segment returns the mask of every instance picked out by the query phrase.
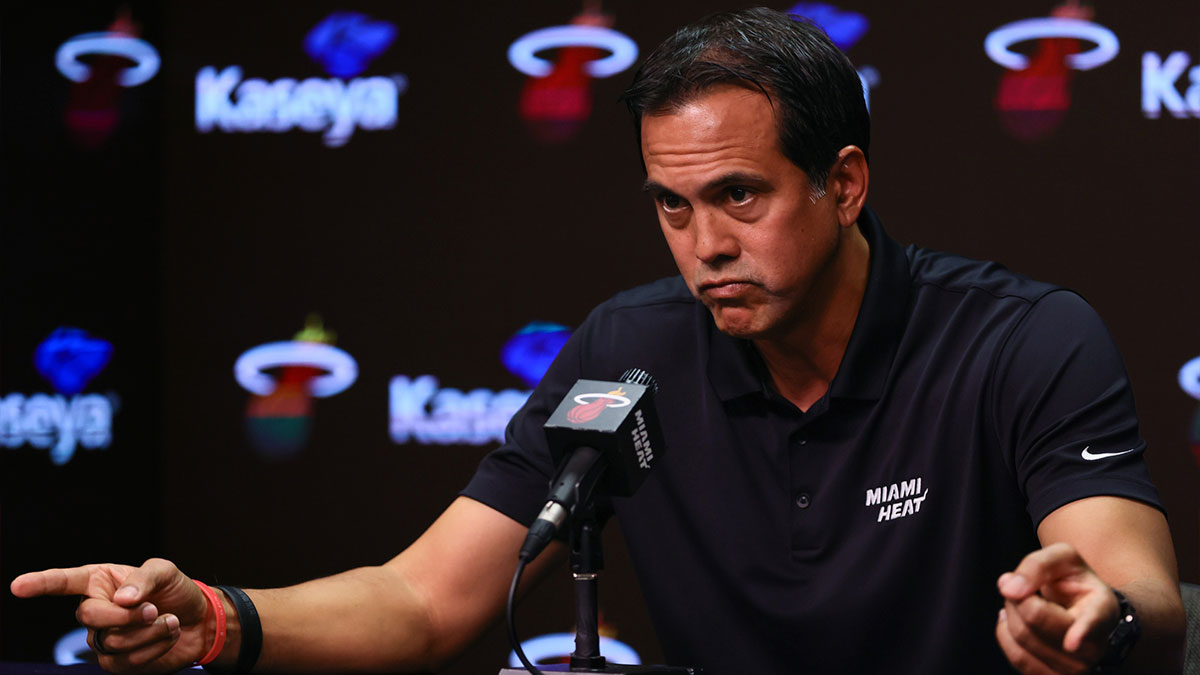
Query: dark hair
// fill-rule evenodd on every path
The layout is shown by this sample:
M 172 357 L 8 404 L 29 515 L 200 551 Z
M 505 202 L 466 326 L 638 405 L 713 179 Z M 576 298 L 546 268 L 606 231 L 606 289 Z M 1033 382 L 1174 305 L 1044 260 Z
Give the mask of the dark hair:
M 764 92 L 776 112 L 782 153 L 807 174 L 815 190 L 823 191 L 829 171 L 841 148 L 853 144 L 867 154 L 869 141 L 869 119 L 860 78 L 851 63 L 818 26 L 804 19 L 766 8 L 757 8 L 711 15 L 678 31 L 664 42 L 644 61 L 622 98 L 632 114 L 639 145 L 642 116 L 669 113 L 697 98 L 714 85 L 733 84 Z

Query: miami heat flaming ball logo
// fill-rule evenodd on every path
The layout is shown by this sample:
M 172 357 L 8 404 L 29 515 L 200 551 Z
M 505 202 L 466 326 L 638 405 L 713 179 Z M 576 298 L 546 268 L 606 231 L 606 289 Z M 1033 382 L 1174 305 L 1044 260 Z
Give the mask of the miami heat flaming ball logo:
M 1183 365 L 1178 374 L 1178 383 L 1183 391 L 1193 398 L 1200 400 L 1200 357 L 1196 357 Z M 1189 437 L 1189 446 L 1196 462 L 1200 467 L 1200 409 L 1197 409 L 1192 421 Z
M 138 37 L 139 29 L 127 10 L 123 10 L 106 31 L 81 34 L 68 39 L 57 49 L 54 63 L 63 76 L 74 83 L 69 94 L 65 116 L 65 122 L 75 142 L 86 150 L 98 149 L 113 135 L 119 122 L 121 103 L 121 89 L 136 87 L 152 79 L 159 70 L 160 58 L 154 47 Z
M 630 496 L 666 451 L 654 401 L 657 385 L 642 371 L 646 384 L 637 383 L 640 376 L 624 377 L 619 381 L 578 379 L 543 425 L 550 452 L 557 464 L 571 448 L 585 445 L 604 453 L 612 463 L 602 482 L 604 491 L 613 496 Z
M 567 412 L 567 420 L 573 424 L 581 424 L 595 420 L 606 408 L 621 408 L 631 405 L 631 401 L 625 394 L 622 387 L 605 393 L 592 393 L 575 395 L 574 400 L 578 405 Z
M 241 355 L 235 364 L 234 373 L 237 382 L 252 395 L 247 406 L 246 418 L 248 438 L 260 456 L 269 459 L 289 459 L 298 453 L 307 443 L 312 428 L 313 399 L 329 397 L 342 392 L 355 382 L 358 372 L 357 363 L 349 354 L 333 346 L 335 334 L 323 327 L 320 317 L 313 314 L 293 340 L 268 343 L 252 348 Z
M 985 40 L 984 49 L 990 59 L 1007 69 L 1000 81 L 995 98 L 995 107 L 1005 128 L 1013 137 L 1026 141 L 1040 140 L 1050 135 L 1059 127 L 1071 103 L 1071 70 L 1090 70 L 1103 65 L 1116 57 L 1119 51 L 1119 42 L 1113 31 L 1090 21 L 1094 11 L 1075 0 L 1054 8 L 1050 17 L 1025 19 L 1004 25 L 991 32 Z M 1017 43 L 1038 40 L 1033 56 L 1027 56 L 1012 49 Z M 1080 40 L 1092 43 L 1091 49 L 1081 51 Z
M 512 43 L 507 58 L 514 68 L 528 76 L 520 96 L 519 111 L 534 137 L 540 141 L 550 143 L 566 141 L 574 136 L 592 111 L 591 79 L 610 77 L 624 71 L 635 63 L 638 53 L 637 44 L 626 35 L 612 29 L 614 18 L 593 7 L 586 8 L 568 24 L 544 28 L 525 34 Z M 553 62 L 537 54 L 552 50 L 556 52 Z

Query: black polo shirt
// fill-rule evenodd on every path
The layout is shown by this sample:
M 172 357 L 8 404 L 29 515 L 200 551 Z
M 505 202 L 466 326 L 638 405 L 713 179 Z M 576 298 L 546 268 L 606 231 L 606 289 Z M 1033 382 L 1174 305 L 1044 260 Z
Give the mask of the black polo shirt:
M 708 675 L 820 672 L 1011 672 L 993 636 L 1000 600 L 995 579 L 1040 545 L 1034 528 L 1052 510 L 1085 496 L 1118 495 L 1160 506 L 1146 470 L 1129 382 L 1113 342 L 1095 312 L 1071 291 L 1018 276 L 997 265 L 900 245 L 887 237 L 875 215 L 866 210 L 859 223 L 871 249 L 868 287 L 846 353 L 827 394 L 803 413 L 775 392 L 753 345 L 721 334 L 679 277 L 621 293 L 597 308 L 571 339 L 531 398 L 509 425 L 507 442 L 487 457 L 463 493 L 529 525 L 544 502 L 552 467 L 541 425 L 578 377 L 613 380 L 628 367 L 643 367 L 659 381 L 658 407 L 668 452 L 634 498 L 612 500 L 668 661 L 703 667 Z

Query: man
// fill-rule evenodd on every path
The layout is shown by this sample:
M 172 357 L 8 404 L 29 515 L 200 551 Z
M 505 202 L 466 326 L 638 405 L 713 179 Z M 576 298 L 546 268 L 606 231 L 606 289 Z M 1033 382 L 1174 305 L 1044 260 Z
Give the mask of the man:
M 512 559 L 543 500 L 552 465 L 540 425 L 577 377 L 610 379 L 629 366 L 643 367 L 659 380 L 658 410 L 672 451 L 634 497 L 604 503 L 620 520 L 669 661 L 704 667 L 707 673 L 896 672 L 1081 672 L 1120 660 L 1140 632 L 1126 664 L 1140 672 L 1178 668 L 1183 621 L 1171 541 L 1145 468 L 1128 383 L 1116 351 L 1094 312 L 1073 293 L 1012 275 L 999 267 L 896 244 L 864 205 L 868 190 L 868 118 L 856 72 L 819 30 L 766 9 L 714 16 L 677 33 L 651 55 L 625 97 L 637 124 L 649 192 L 681 276 L 624 293 L 602 305 L 576 333 L 509 430 L 508 442 L 487 458 L 460 498 L 413 545 L 390 562 L 283 589 L 248 591 L 262 623 L 260 670 L 350 671 L 436 668 L 498 617 L 512 570 L 494 563 Z M 168 561 L 151 560 L 140 568 L 106 565 L 26 574 L 12 582 L 16 595 L 85 594 L 78 612 L 104 667 L 117 672 L 161 672 L 183 667 L 211 652 L 217 665 L 231 668 L 260 644 L 244 598 L 216 596 L 229 627 L 221 650 L 217 607 Z M 534 578 L 562 553 L 558 542 L 530 568 Z

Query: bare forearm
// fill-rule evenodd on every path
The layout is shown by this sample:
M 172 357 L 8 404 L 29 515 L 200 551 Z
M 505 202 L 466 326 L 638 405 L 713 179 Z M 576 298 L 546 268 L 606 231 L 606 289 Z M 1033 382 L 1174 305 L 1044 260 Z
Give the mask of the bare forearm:
M 491 507 L 459 496 L 416 542 L 383 566 L 361 568 L 288 588 L 246 591 L 261 621 L 262 641 L 255 670 L 261 672 L 311 673 L 433 670 L 462 650 L 501 613 L 526 527 Z M 150 558 L 141 566 L 98 564 L 25 573 L 11 582 L 12 593 L 22 598 L 62 595 L 86 596 L 76 615 L 91 632 L 89 645 L 102 630 L 110 640 L 98 655 L 100 665 L 109 672 L 174 673 L 205 657 L 219 639 L 219 617 L 223 614 L 228 635 L 214 665 L 232 669 L 238 662 L 243 642 L 242 624 L 231 598 L 190 579 L 171 561 Z M 556 541 L 527 571 L 521 588 L 532 584 L 563 554 L 564 546 Z M 243 608 L 249 610 L 239 592 L 234 594 Z M 210 604 L 218 600 L 223 613 Z
M 1000 576 L 999 587 L 1009 609 L 997 624 L 996 636 L 1010 661 L 1021 669 L 1035 662 L 1034 671 L 1078 672 L 1080 668 L 1103 661 L 1109 651 L 1109 635 L 1118 617 L 1118 604 L 1110 589 L 1117 588 L 1130 600 L 1141 628 L 1140 637 L 1129 653 L 1122 672 L 1179 673 L 1185 620 L 1178 585 L 1177 565 L 1166 521 L 1160 510 L 1140 502 L 1112 496 L 1096 496 L 1069 503 L 1050 513 L 1037 527 L 1043 548 L 1026 555 L 1013 573 Z
M 497 618 L 503 608 L 519 549 L 528 528 L 489 507 L 460 496 L 417 541 L 384 566 L 361 568 L 284 589 L 247 591 L 260 613 L 263 633 L 262 652 L 256 672 L 399 672 L 435 669 L 456 655 Z M 565 547 L 556 542 L 528 568 L 521 588 L 534 584 L 548 566 L 560 559 Z M 240 626 L 231 626 L 229 645 L 218 660 L 219 665 L 234 665 L 240 643 Z
M 355 672 L 428 670 L 447 655 L 433 653 L 433 629 L 423 600 L 395 569 L 388 567 L 364 567 L 287 588 L 247 591 L 258 610 L 262 625 L 263 645 L 256 672 Z M 231 605 L 227 605 L 230 628 L 227 646 L 217 662 L 223 665 L 235 664 L 241 643 L 241 632 Z

